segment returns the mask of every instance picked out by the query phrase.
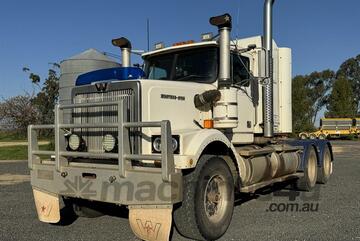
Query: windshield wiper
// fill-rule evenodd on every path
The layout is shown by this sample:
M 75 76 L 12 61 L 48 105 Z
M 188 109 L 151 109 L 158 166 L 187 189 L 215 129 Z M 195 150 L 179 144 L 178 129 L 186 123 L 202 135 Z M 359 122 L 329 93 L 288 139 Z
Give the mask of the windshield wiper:
M 173 79 L 176 80 L 187 80 L 193 78 L 208 78 L 209 76 L 198 75 L 192 74 L 193 75 L 189 75 L 181 77 L 177 79 Z

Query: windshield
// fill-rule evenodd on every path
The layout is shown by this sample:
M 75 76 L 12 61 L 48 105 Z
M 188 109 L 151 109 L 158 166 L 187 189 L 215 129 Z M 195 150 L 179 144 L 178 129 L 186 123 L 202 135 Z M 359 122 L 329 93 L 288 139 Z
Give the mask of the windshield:
M 145 75 L 147 79 L 166 80 L 184 81 L 205 82 L 213 82 L 217 79 L 218 51 L 216 47 L 204 47 L 202 48 L 184 50 L 148 57 L 145 61 Z

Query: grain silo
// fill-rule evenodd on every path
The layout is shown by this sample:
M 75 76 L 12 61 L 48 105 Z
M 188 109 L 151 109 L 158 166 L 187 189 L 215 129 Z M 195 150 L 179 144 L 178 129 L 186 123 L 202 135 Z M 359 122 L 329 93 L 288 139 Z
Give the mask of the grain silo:
M 85 51 L 68 59 L 64 60 L 60 63 L 60 69 L 61 73 L 59 81 L 59 104 L 71 104 L 71 91 L 75 84 L 76 79 L 79 75 L 90 71 L 109 68 L 120 67 L 120 64 L 109 58 L 102 53 L 94 49 L 89 49 Z M 71 114 L 71 110 L 64 110 L 64 123 L 70 123 Z

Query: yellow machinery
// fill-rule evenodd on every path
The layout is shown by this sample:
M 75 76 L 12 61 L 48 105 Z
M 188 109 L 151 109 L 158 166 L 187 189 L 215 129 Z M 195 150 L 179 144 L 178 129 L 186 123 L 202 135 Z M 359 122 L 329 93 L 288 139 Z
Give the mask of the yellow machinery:
M 354 127 L 353 125 L 354 130 L 354 134 L 359 137 L 360 135 L 360 118 L 357 118 L 353 119 L 354 123 L 353 121 Z
M 301 132 L 299 135 L 300 139 L 322 139 L 339 137 L 343 137 L 353 135 L 359 135 L 360 133 L 360 118 L 322 118 L 320 121 L 320 129 L 314 132 L 309 133 L 307 132 Z

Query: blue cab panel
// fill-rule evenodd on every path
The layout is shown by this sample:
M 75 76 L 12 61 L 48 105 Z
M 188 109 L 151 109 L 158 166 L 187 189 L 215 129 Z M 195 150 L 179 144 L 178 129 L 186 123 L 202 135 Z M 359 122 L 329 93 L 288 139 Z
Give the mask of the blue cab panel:
M 93 71 L 79 75 L 76 81 L 75 85 L 78 86 L 84 85 L 88 85 L 92 83 L 100 81 L 113 80 L 126 80 L 137 79 L 141 78 L 145 76 L 143 70 L 137 67 L 118 67 L 116 68 L 101 69 L 99 70 Z
M 301 155 L 301 161 L 300 170 L 304 170 L 305 164 L 305 159 L 307 156 L 308 152 L 311 148 L 315 148 L 317 156 L 318 164 L 318 166 L 322 166 L 323 162 L 324 154 L 326 148 L 329 148 L 331 156 L 332 161 L 334 161 L 331 143 L 327 140 L 311 139 L 307 139 L 305 140 L 290 140 L 285 142 L 288 144 L 294 146 L 302 146 L 304 149 Z

